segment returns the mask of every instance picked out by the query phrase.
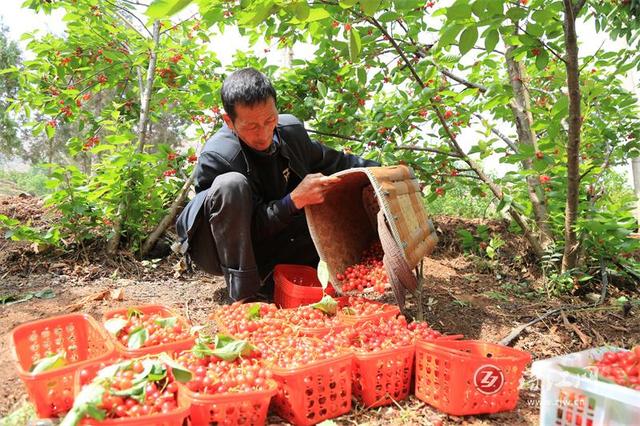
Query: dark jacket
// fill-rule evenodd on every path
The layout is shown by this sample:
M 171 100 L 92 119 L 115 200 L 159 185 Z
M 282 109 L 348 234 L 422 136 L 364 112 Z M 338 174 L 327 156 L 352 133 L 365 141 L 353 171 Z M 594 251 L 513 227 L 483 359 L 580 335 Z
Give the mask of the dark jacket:
M 203 205 L 207 191 L 216 177 L 224 173 L 234 171 L 246 175 L 253 189 L 254 205 L 252 232 L 259 232 L 258 238 L 267 238 L 284 230 L 293 219 L 294 215 L 282 200 L 266 201 L 261 198 L 257 188 L 256 173 L 253 173 L 237 137 L 229 127 L 225 126 L 207 141 L 196 166 L 195 183 L 196 196 L 190 201 L 178 218 L 176 226 L 181 243 L 181 253 L 187 253 L 204 270 L 213 274 L 221 274 L 217 263 L 216 246 L 203 213 Z M 277 126 L 281 155 L 288 160 L 290 170 L 302 180 L 307 174 L 316 173 L 330 175 L 338 171 L 356 167 L 378 166 L 379 164 L 356 156 L 342 153 L 311 140 L 302 123 L 294 115 L 279 115 L 279 122 Z

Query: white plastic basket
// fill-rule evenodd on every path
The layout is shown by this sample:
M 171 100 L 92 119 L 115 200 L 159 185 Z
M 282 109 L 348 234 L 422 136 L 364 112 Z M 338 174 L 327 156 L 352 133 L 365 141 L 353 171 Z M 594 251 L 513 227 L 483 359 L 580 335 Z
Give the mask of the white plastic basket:
M 601 359 L 604 353 L 610 351 L 621 351 L 625 349 L 613 347 L 602 347 L 534 362 L 531 371 L 541 381 L 540 426 L 621 426 L 640 425 L 640 391 L 614 384 L 610 384 L 587 377 L 575 375 L 561 369 L 559 365 L 575 367 L 586 367 Z

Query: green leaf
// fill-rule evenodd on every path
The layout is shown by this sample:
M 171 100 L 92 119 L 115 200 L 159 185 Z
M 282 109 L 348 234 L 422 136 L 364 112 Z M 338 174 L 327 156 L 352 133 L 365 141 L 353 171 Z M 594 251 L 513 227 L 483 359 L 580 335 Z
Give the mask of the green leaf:
M 134 331 L 129 335 L 128 344 L 128 349 L 138 349 L 142 347 L 149 337 L 147 329 L 141 327 Z
M 133 397 L 137 400 L 141 395 L 143 396 L 147 382 L 148 381 L 142 381 L 138 383 L 127 389 L 119 390 L 115 391 L 114 389 L 110 390 L 110 394 L 116 396 L 126 396 Z
M 464 20 L 470 18 L 472 13 L 471 7 L 469 5 L 466 1 L 459 1 L 447 9 L 446 14 L 447 18 L 451 20 Z
M 62 421 L 58 426 L 74 426 L 87 416 L 89 416 L 99 421 L 105 420 L 106 415 L 106 411 L 97 407 L 102 403 L 103 396 L 106 392 L 106 389 L 100 384 L 96 383 L 92 383 L 82 387 L 81 391 L 76 395 L 72 409 L 68 412 Z
M 207 357 L 205 356 L 210 356 L 213 354 L 213 350 L 209 345 L 204 342 L 200 341 L 199 341 L 193 346 L 192 351 L 193 355 L 201 359 Z
M 453 43 L 461 30 L 463 26 L 459 24 L 453 24 L 455 25 L 450 25 L 440 34 L 442 34 L 438 42 L 440 47 L 444 47 L 449 45 Z
M 527 11 L 521 8 L 517 7 L 512 7 L 507 11 L 506 16 L 513 21 L 517 21 L 527 16 Z
M 358 32 L 354 27 L 348 32 L 350 33 L 349 40 L 349 50 L 350 58 L 352 62 L 357 62 L 361 51 L 361 41 L 360 36 Z
M 536 66 L 541 72 L 546 67 L 549 61 L 549 55 L 546 49 L 540 49 L 540 52 L 536 58 Z
M 330 13 L 325 9 L 320 7 L 310 9 L 308 17 L 303 21 L 308 22 L 314 22 L 325 19 L 331 17 Z
M 477 27 L 473 26 L 470 26 L 463 31 L 460 37 L 460 42 L 459 47 L 461 55 L 463 55 L 470 51 L 474 47 L 476 40 L 477 42 L 478 34 Z
M 230 336 L 223 334 L 220 333 L 215 336 L 214 343 L 214 347 L 216 348 L 220 348 L 236 340 L 236 339 Z
M 319 93 L 323 98 L 327 96 L 327 89 L 325 85 L 325 84 L 318 80 L 317 83 L 317 88 Z
M 367 80 L 367 76 L 366 71 L 364 67 L 359 67 L 357 70 L 357 75 L 359 84 L 364 85 L 362 86 L 366 85 Z
M 261 318 L 260 313 L 260 305 L 256 304 L 249 307 L 246 312 L 246 319 L 249 320 L 256 320 Z
M 236 340 L 227 344 L 220 348 L 213 349 L 212 355 L 217 357 L 226 361 L 232 361 L 236 359 L 241 356 L 246 356 L 250 354 L 255 348 L 255 347 L 248 342 L 243 340 Z
M 132 360 L 127 360 L 119 363 L 110 365 L 99 370 L 97 374 L 96 373 L 96 378 L 106 379 L 114 377 L 117 372 L 121 370 L 125 370 L 130 368 L 133 362 Z
M 487 12 L 491 13 L 495 16 L 496 15 L 500 15 L 501 17 L 504 12 L 504 0 L 488 0 L 486 5 L 487 7 Z
M 175 14 L 190 4 L 192 0 L 154 0 L 150 5 L 145 13 L 148 16 L 155 19 L 169 17 Z
M 601 381 L 606 383 L 615 384 L 615 382 L 600 375 L 599 375 L 597 371 L 579 367 L 570 366 L 566 366 L 559 364 L 558 366 L 563 370 L 572 374 L 597 380 L 597 381 Z
M 30 368 L 30 372 L 35 374 L 60 368 L 66 365 L 66 351 L 62 351 L 55 354 L 41 359 L 35 362 Z
M 350 8 L 354 6 L 354 5 L 358 3 L 358 0 L 340 0 L 339 3 L 340 7 L 341 7 L 344 9 Z
M 155 323 L 159 325 L 164 328 L 170 327 L 174 327 L 177 323 L 177 318 L 175 317 L 167 317 L 165 318 L 160 318 L 155 320 Z
M 112 318 L 104 322 L 104 326 L 107 331 L 111 334 L 115 336 L 116 335 L 128 324 L 128 321 L 122 318 Z
M 381 0 L 359 0 L 361 7 L 365 15 L 371 16 L 377 11 L 381 3 Z
M 51 139 L 54 137 L 56 131 L 54 127 L 47 125 L 43 128 L 45 128 L 45 132 L 48 138 Z
M 492 29 L 490 30 L 489 30 L 485 38 L 485 49 L 489 52 L 493 51 L 495 48 L 499 40 L 499 34 L 497 30 L 496 29 Z
M 186 383 L 190 381 L 193 375 L 190 371 L 178 363 L 165 353 L 164 352 L 159 355 L 159 359 L 163 361 L 167 365 L 171 368 L 172 373 L 175 379 L 176 380 L 181 383 Z
M 323 289 L 324 292 L 328 286 L 329 280 L 329 275 L 328 266 L 326 262 L 322 260 L 320 260 L 318 264 L 317 271 L 317 276 L 320 282 Z
M 329 295 L 325 294 L 321 300 L 311 305 L 312 307 L 321 311 L 329 315 L 333 315 L 337 312 L 338 302 Z
M 296 3 L 293 5 L 294 15 L 298 20 L 303 21 L 304 21 L 309 17 L 310 13 L 310 9 L 306 1 L 307 0 L 300 2 Z
M 127 311 L 127 318 L 138 317 L 142 316 L 143 314 L 140 310 L 133 308 L 129 308 Z

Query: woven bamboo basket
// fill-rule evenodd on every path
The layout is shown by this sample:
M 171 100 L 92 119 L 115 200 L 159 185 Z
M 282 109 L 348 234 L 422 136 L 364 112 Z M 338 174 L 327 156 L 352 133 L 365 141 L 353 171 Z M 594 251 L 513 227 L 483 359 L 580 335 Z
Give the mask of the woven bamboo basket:
M 311 235 L 321 259 L 327 263 L 331 281 L 337 289 L 341 290 L 336 275 L 359 261 L 362 253 L 373 241 L 380 239 L 384 252 L 384 264 L 399 305 L 403 310 L 406 290 L 415 290 L 417 281 L 414 270 L 423 258 L 432 252 L 438 240 L 432 223 L 428 216 L 422 200 L 420 186 L 411 169 L 403 165 L 387 167 L 356 168 L 338 172 L 332 176 L 340 177 L 340 183 L 334 185 L 327 194 L 324 203 L 305 207 L 305 211 Z

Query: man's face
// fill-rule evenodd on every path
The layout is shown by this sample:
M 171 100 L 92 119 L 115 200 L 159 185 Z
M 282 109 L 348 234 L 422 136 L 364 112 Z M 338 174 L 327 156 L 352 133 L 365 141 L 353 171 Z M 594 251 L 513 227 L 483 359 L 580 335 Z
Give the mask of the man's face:
M 250 106 L 244 105 L 235 105 L 236 118 L 233 122 L 228 114 L 223 114 L 223 119 L 228 126 L 237 133 L 240 138 L 249 146 L 254 149 L 260 151 L 264 151 L 268 149 L 272 143 L 274 131 L 278 121 L 278 112 L 274 101 L 271 97 L 267 101 Z

